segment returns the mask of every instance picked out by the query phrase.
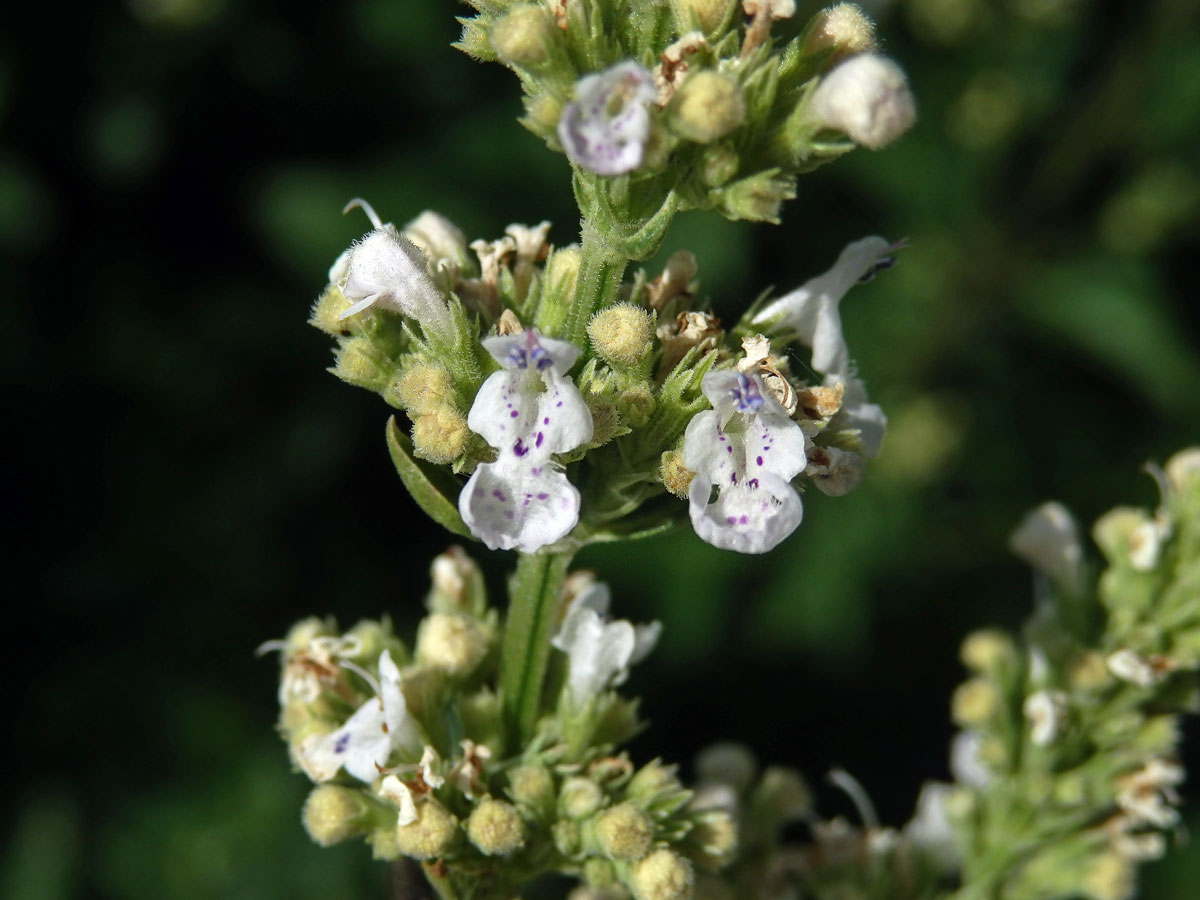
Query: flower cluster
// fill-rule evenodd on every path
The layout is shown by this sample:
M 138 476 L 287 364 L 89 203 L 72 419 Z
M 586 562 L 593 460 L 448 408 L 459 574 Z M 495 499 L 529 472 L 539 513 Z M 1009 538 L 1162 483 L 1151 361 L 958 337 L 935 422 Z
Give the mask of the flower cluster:
M 295 764 L 315 784 L 304 809 L 304 824 L 316 842 L 327 845 L 361 835 L 380 859 L 433 860 L 472 879 L 491 858 L 522 860 L 507 874 L 492 874 L 511 893 L 522 878 L 550 868 L 575 875 L 598 888 L 623 885 L 637 897 L 691 897 L 695 868 L 712 869 L 727 861 L 736 839 L 731 816 L 695 802 L 670 769 L 656 762 L 637 768 L 612 746 L 628 739 L 639 727 L 631 704 L 612 691 L 654 644 L 659 626 L 607 620 L 608 589 L 583 572 L 568 578 L 561 600 L 566 612 L 552 643 L 559 651 L 550 662 L 561 675 L 560 697 L 545 699 L 537 743 L 513 747 L 505 737 L 496 690 L 497 614 L 488 608 L 479 571 L 457 548 L 435 559 L 428 615 L 420 625 L 412 652 L 382 622 L 364 622 L 342 634 L 333 622 L 310 619 L 297 624 L 285 639 L 262 646 L 282 655 L 280 728 Z
M 698 536 L 716 546 L 748 553 L 766 552 L 787 537 L 801 521 L 802 504 L 794 482 L 804 476 L 831 496 L 850 491 L 881 444 L 885 419 L 854 370 L 839 321 L 838 304 L 848 289 L 889 265 L 898 246 L 872 237 L 849 245 L 829 272 L 747 314 L 729 334 L 695 303 L 699 286 L 691 254 L 676 255 L 653 280 L 638 271 L 619 293 L 622 299 L 594 313 L 579 344 L 559 338 L 577 286 L 579 247 L 550 248 L 547 227 L 510 226 L 508 238 L 469 245 L 451 223 L 428 211 L 402 230 L 383 223 L 360 201 L 376 226 L 335 264 L 330 285 L 315 307 L 312 322 L 338 339 L 337 376 L 375 390 L 412 420 L 411 445 L 392 444 L 401 469 L 434 463 L 469 476 L 465 484 L 444 481 L 443 495 L 425 508 L 453 532 L 472 535 L 490 547 L 531 552 L 607 537 L 618 520 L 668 492 L 687 499 L 689 518 Z M 810 348 L 818 384 L 805 385 L 790 374 L 782 348 L 792 340 Z M 683 509 L 656 505 L 659 527 L 679 517 Z
M 954 785 L 929 784 L 922 796 L 919 831 L 930 844 L 942 847 L 941 859 L 948 870 L 974 871 L 981 854 L 990 853 L 989 870 L 1014 898 L 1083 896 L 1096 900 L 1123 900 L 1133 895 L 1136 863 L 1163 855 L 1167 833 L 1179 824 L 1177 787 L 1184 776 L 1176 758 L 1179 735 L 1175 716 L 1189 709 L 1188 688 L 1200 667 L 1200 611 L 1193 572 L 1200 550 L 1200 448 L 1179 453 L 1161 469 L 1153 469 L 1163 500 L 1155 513 L 1120 507 L 1100 518 L 1092 532 L 1108 563 L 1097 582 L 1088 577 L 1077 525 L 1063 506 L 1049 503 L 1030 514 L 1013 535 L 1012 548 L 1034 566 L 1043 600 L 1021 643 L 992 629 L 975 633 L 962 645 L 962 659 L 973 675 L 954 693 L 953 714 L 961 730 L 950 749 Z

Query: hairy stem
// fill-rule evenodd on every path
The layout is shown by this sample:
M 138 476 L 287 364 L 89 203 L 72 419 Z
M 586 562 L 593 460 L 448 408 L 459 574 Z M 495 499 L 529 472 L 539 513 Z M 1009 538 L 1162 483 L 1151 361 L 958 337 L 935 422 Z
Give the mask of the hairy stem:
M 500 687 L 509 743 L 509 752 L 514 752 L 531 739 L 541 709 L 543 685 L 559 598 L 573 552 L 521 555 L 515 572 L 510 581 L 510 598 L 501 656 Z
M 628 261 L 623 251 L 616 247 L 591 220 L 585 219 L 582 225 L 581 261 L 576 283 L 576 291 L 567 315 L 564 339 L 587 351 L 587 325 L 593 314 L 609 304 L 616 298 Z

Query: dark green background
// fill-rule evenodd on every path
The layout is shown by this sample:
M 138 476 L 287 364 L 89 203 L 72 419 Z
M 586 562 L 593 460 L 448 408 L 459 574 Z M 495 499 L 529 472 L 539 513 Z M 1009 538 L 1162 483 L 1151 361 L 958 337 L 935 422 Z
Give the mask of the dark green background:
M 130 0 L 128 6 L 21 4 L 0 32 L 0 237 L 5 259 L 6 508 L 9 513 L 6 771 L 0 892 L 19 898 L 379 898 L 383 873 L 360 844 L 319 851 L 297 824 L 306 780 L 291 773 L 272 729 L 276 667 L 251 651 L 307 613 L 335 613 L 343 623 L 388 612 L 406 632 L 419 612 L 429 558 L 449 542 L 410 505 L 390 468 L 382 438 L 386 406 L 328 376 L 329 343 L 303 321 L 333 259 L 366 225 L 338 210 L 358 194 L 395 222 L 435 207 L 475 236 L 498 237 L 507 223 L 553 220 L 556 244 L 574 239 L 567 165 L 513 123 L 520 110 L 514 78 L 450 50 L 460 6 L 434 0 L 358 0 L 313 13 L 285 3 Z M 1095 4 L 1068 0 L 905 0 L 880 15 L 885 48 L 910 71 L 922 117 L 894 148 L 855 155 L 804 179 L 779 228 L 683 216 L 665 248 L 689 247 L 699 255 L 704 292 L 728 319 L 768 284 L 785 290 L 828 266 L 844 243 L 872 232 L 911 239 L 900 265 L 846 300 L 845 328 L 868 384 L 893 421 L 883 455 L 857 493 L 835 500 L 810 492 L 801 530 L 765 559 L 722 554 L 684 533 L 583 555 L 614 587 L 618 614 L 666 623 L 662 646 L 630 681 L 654 725 L 633 750 L 686 762 L 703 742 L 741 736 L 766 760 L 799 765 L 817 781 L 835 763 L 857 775 L 891 824 L 907 819 L 921 779 L 943 776 L 958 640 L 974 625 L 1018 622 L 1030 606 L 1031 576 L 1005 552 L 1006 534 L 1026 509 L 1053 496 L 1090 519 L 1117 502 L 1152 504 L 1153 484 L 1136 469 L 1200 438 L 1200 324 L 1193 267 L 1200 238 L 1200 14 L 1194 1 Z M 1150 870 L 1144 897 L 1186 898 L 1200 879 L 1198 852 L 1185 849 Z M 821 785 L 823 810 L 849 814 L 846 799 Z M 484 559 L 495 588 L 509 559 Z

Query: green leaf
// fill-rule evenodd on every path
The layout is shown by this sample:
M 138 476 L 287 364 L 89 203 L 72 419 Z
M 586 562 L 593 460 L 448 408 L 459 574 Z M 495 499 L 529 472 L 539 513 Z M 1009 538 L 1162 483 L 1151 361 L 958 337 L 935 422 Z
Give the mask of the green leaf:
M 392 461 L 405 487 L 416 502 L 426 514 L 449 531 L 460 536 L 474 539 L 459 515 L 456 504 L 449 497 L 456 496 L 460 488 L 458 481 L 445 470 L 416 460 L 412 454 L 411 441 L 397 425 L 394 416 L 389 418 L 386 430 L 387 443 Z

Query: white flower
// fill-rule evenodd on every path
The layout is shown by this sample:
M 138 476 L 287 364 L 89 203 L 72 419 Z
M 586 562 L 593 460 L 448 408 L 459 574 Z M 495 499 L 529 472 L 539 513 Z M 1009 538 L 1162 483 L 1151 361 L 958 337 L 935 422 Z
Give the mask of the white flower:
M 1107 658 L 1106 663 L 1108 669 L 1118 679 L 1142 688 L 1151 687 L 1161 682 L 1178 666 L 1167 657 L 1159 656 L 1147 658 L 1127 648 L 1116 651 Z
M 1179 803 L 1179 795 L 1175 789 L 1184 779 L 1184 771 L 1176 762 L 1153 757 L 1138 771 L 1122 777 L 1118 782 L 1119 788 L 1116 798 L 1117 806 L 1137 823 L 1162 828 L 1174 827 L 1179 821 L 1179 813 L 1173 806 Z
M 904 828 L 904 834 L 911 841 L 931 854 L 940 865 L 948 869 L 956 867 L 961 859 L 956 834 L 951 822 L 948 806 L 956 795 L 956 787 L 947 783 L 929 781 L 923 785 L 918 797 L 914 817 Z
M 902 247 L 902 243 L 893 243 L 872 235 L 847 245 L 829 270 L 770 303 L 754 316 L 752 324 L 774 332 L 793 336 L 811 349 L 811 368 L 823 376 L 825 386 L 844 385 L 843 403 L 828 425 L 829 433 L 850 433 L 856 436 L 857 452 L 867 459 L 878 454 L 886 428 L 886 418 L 879 406 L 869 402 L 865 384 L 855 373 L 843 332 L 839 309 L 840 301 L 854 285 L 869 280 L 878 272 L 894 264 L 893 253 Z M 850 461 L 842 460 L 842 467 L 848 467 Z
M 1045 576 L 1059 589 L 1072 594 L 1078 589 L 1081 572 L 1082 548 L 1077 525 L 1068 510 L 1060 503 L 1048 502 L 1029 513 L 1009 538 L 1009 546 L 1012 552 Z
M 552 455 L 574 449 L 592 439 L 593 425 L 590 412 L 570 378 L 565 375 L 581 351 L 569 343 L 540 336 L 532 329 L 521 334 L 484 339 L 484 346 L 503 368 L 486 379 L 476 396 L 467 419 L 468 426 L 499 451 L 496 462 L 479 464 L 459 496 L 459 512 L 470 531 L 491 549 L 516 549 L 529 554 L 566 536 L 577 524 L 581 494 L 551 462 Z
M 573 703 L 579 708 L 605 688 L 623 683 L 631 666 L 645 658 L 653 648 L 662 629 L 659 622 L 635 626 L 626 620 L 606 621 L 610 598 L 607 586 L 593 581 L 571 601 L 561 627 L 552 640 L 553 646 L 567 654 L 569 671 L 567 685 Z
M 642 162 L 644 147 L 651 130 L 647 104 L 656 99 L 657 93 L 652 74 L 639 64 L 630 60 L 580 79 L 575 87 L 575 99 L 564 107 L 557 129 L 558 137 L 569 159 L 578 166 L 600 175 L 619 175 L 636 169 Z
M 824 375 L 848 373 L 851 369 L 848 349 L 843 336 L 839 305 L 846 293 L 856 284 L 870 279 L 877 271 L 891 266 L 895 261 L 891 255 L 901 246 L 877 236 L 870 236 L 847 245 L 829 270 L 770 303 L 753 317 L 751 324 L 778 332 L 783 330 L 794 332 L 799 340 L 812 349 L 811 365 L 814 370 Z
M 418 247 L 389 224 L 383 224 L 371 206 L 361 199 L 354 199 L 347 205 L 346 210 L 359 206 L 365 211 L 374 227 L 336 261 L 330 274 L 351 306 L 338 317 L 345 318 L 375 306 L 390 309 L 418 321 L 423 329 L 444 338 L 452 336 L 452 326 L 447 306 L 441 293 L 428 274 L 426 256 Z
M 977 789 L 985 788 L 993 780 L 993 773 L 980 756 L 984 738 L 979 731 L 965 730 L 956 734 L 951 743 L 950 760 L 950 770 L 956 781 L 965 786 Z
M 408 715 L 405 699 L 401 689 L 401 674 L 387 650 L 380 655 L 378 666 L 379 680 L 377 695 L 361 705 L 340 728 L 330 733 L 311 735 L 303 740 L 296 752 L 298 762 L 313 781 L 324 782 L 334 777 L 341 768 L 362 782 L 372 782 L 394 751 L 401 750 L 415 754 L 422 745 L 415 724 Z
M 412 790 L 394 774 L 388 774 L 381 782 L 379 788 L 380 796 L 398 808 L 397 826 L 405 826 L 417 821 L 418 817 Z
M 758 375 L 722 370 L 703 376 L 702 390 L 714 409 L 696 414 L 686 429 L 682 452 L 683 465 L 697 473 L 689 488 L 690 517 L 698 537 L 715 546 L 747 553 L 763 553 L 775 547 L 799 525 L 802 515 L 801 501 L 789 482 L 806 467 L 803 432 L 765 391 Z M 714 501 L 710 499 L 714 486 L 718 492 Z
M 873 149 L 880 148 L 896 139 L 911 127 L 915 119 L 915 104 L 904 73 L 891 59 L 872 53 L 863 53 L 852 57 L 834 68 L 821 81 L 812 95 L 811 106 L 813 117 L 824 126 L 843 132 L 859 145 Z
M 1061 691 L 1053 690 L 1040 690 L 1029 696 L 1023 704 L 1023 711 L 1030 727 L 1030 739 L 1035 746 L 1046 746 L 1061 735 L 1066 724 L 1067 710 L 1067 695 Z

